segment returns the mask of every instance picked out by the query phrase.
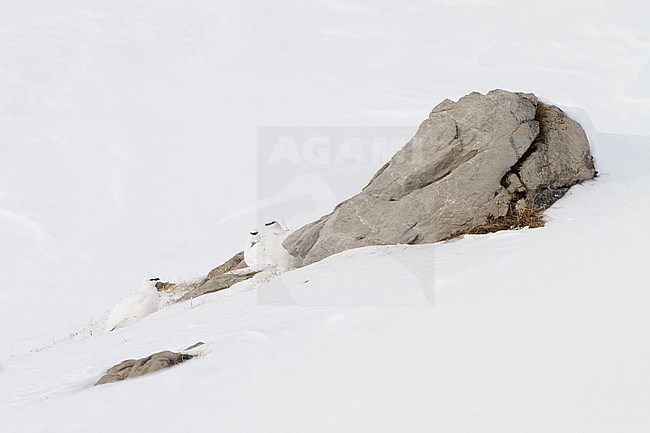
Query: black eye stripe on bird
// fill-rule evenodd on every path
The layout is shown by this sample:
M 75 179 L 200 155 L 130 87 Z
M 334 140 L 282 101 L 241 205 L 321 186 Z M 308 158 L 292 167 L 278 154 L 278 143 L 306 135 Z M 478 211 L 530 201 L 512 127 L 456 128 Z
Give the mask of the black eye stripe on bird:
M 275 224 L 276 222 L 277 221 L 273 221 L 265 223 L 265 226 L 269 226 Z
M 149 279 L 149 281 L 160 281 L 160 279 L 158 278 L 153 278 Z

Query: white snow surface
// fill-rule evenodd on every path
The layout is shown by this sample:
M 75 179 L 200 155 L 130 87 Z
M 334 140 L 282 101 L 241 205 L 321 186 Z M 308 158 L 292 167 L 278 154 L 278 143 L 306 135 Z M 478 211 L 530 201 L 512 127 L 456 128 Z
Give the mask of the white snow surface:
M 638 432 L 650 430 L 650 286 L 647 275 L 650 203 L 650 8 L 640 1 L 582 1 L 533 3 L 516 1 L 348 2 L 53 2 L 9 0 L 0 16 L 0 317 L 0 432 L 45 432 L 218 431 L 229 432 Z M 561 105 L 587 129 L 600 177 L 575 188 L 547 212 L 545 228 L 473 236 L 437 245 L 372 247 L 347 252 L 274 278 L 266 273 L 221 292 L 164 308 L 129 327 L 103 335 L 105 313 L 147 274 L 175 280 L 198 277 L 239 250 L 248 233 L 269 219 L 288 218 L 293 229 L 332 210 L 341 197 L 315 190 L 313 207 L 286 207 L 286 215 L 269 215 L 257 207 L 256 136 L 259 125 L 412 125 L 413 130 L 439 100 L 497 88 L 531 92 Z M 202 340 L 197 359 L 148 377 L 96 387 L 91 386 L 110 365 L 163 350 L 180 350 Z M 344 198 L 360 190 L 379 166 L 368 165 L 345 171 Z

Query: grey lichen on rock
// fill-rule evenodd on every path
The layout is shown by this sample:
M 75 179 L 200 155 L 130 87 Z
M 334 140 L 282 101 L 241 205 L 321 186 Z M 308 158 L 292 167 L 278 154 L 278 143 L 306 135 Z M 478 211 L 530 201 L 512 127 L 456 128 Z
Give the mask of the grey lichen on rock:
M 182 363 L 193 358 L 193 355 L 181 353 L 176 353 L 169 351 L 165 351 L 156 353 L 144 358 L 138 359 L 132 359 L 126 360 L 112 367 L 94 384 L 99 385 L 119 381 L 144 375 L 163 369 Z
M 382 167 L 360 193 L 337 206 L 332 213 L 294 232 L 282 245 L 306 265 L 347 249 L 371 245 L 428 243 L 438 241 L 506 216 L 525 207 L 541 210 L 546 209 L 572 186 L 594 177 L 595 172 L 586 135 L 580 125 L 568 118 L 559 108 L 541 103 L 534 94 L 494 90 L 485 95 L 474 92 L 455 102 L 446 99 L 433 109 L 428 118 L 420 126 L 415 136 Z

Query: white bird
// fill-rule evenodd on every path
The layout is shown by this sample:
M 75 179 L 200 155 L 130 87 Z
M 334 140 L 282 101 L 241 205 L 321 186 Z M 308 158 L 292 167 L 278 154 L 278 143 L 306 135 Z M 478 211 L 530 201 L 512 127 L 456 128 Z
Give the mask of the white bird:
M 266 264 L 265 261 L 263 244 L 261 242 L 261 237 L 258 231 L 254 231 L 250 233 L 244 252 L 244 260 L 247 266 L 251 268 L 257 268 Z
M 269 264 L 274 265 L 285 270 L 292 269 L 298 266 L 299 262 L 297 258 L 293 256 L 284 248 L 282 244 L 286 238 L 291 232 L 285 229 L 276 221 L 272 221 L 265 224 L 267 232 L 262 241 L 265 256 Z
M 135 291 L 127 297 L 123 299 L 113 308 L 108 317 L 106 327 L 107 332 L 113 331 L 114 329 L 128 326 L 140 320 L 144 317 L 156 311 L 159 306 L 159 297 L 157 288 L 157 284 L 160 282 L 160 278 L 149 278 L 143 282 L 140 288 Z

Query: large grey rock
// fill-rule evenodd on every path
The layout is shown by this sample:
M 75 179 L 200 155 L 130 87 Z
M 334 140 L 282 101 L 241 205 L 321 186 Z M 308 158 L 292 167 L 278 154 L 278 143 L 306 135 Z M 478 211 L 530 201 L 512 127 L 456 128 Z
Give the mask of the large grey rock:
M 144 375 L 179 364 L 193 358 L 193 355 L 180 353 L 176 353 L 169 351 L 162 351 L 144 358 L 138 359 L 132 359 L 126 360 L 110 368 L 98 381 L 95 385 L 99 385 L 119 381 Z
M 535 95 L 495 90 L 485 95 L 472 93 L 455 102 L 447 99 L 435 107 L 414 136 L 387 164 L 378 171 L 361 193 L 338 205 L 332 213 L 296 231 L 282 245 L 306 265 L 347 249 L 371 245 L 428 243 L 438 241 L 529 206 L 545 208 L 564 194 L 570 186 L 594 177 L 595 173 L 585 133 L 579 125 L 567 118 L 560 109 L 540 103 Z

